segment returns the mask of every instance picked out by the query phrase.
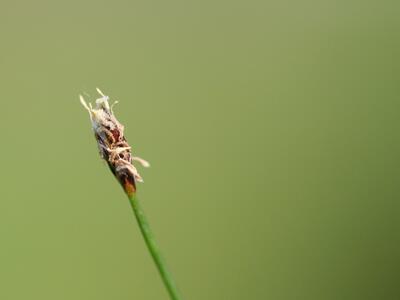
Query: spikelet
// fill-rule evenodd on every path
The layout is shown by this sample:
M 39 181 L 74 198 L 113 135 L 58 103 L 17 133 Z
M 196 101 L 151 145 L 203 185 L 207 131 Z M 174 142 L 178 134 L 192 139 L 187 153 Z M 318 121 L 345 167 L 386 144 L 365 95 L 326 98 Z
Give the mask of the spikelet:
M 114 102 L 110 107 L 109 101 L 109 97 L 103 94 L 101 90 L 97 88 L 97 92 L 102 96 L 96 100 L 94 109 L 90 103 L 87 103 L 80 94 L 80 101 L 89 114 L 101 157 L 106 161 L 110 169 L 122 186 L 127 194 L 131 195 L 136 192 L 136 182 L 143 182 L 142 178 L 135 167 L 131 162 L 135 161 L 139 162 L 142 166 L 147 167 L 151 166 L 148 162 L 138 157 L 132 156 L 131 150 L 132 150 L 124 135 L 124 126 L 115 118 L 113 111 L 113 106 L 118 102 Z

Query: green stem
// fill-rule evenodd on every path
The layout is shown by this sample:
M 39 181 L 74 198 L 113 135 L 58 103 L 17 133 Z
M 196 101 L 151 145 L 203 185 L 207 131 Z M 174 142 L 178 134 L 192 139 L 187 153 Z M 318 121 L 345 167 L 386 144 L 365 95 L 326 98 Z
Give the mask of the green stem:
M 179 300 L 181 299 L 179 295 L 175 284 L 170 273 L 167 268 L 164 260 L 161 255 L 161 254 L 144 213 L 137 198 L 135 193 L 129 196 L 129 199 L 137 221 L 146 244 L 160 274 L 166 288 L 172 300 Z

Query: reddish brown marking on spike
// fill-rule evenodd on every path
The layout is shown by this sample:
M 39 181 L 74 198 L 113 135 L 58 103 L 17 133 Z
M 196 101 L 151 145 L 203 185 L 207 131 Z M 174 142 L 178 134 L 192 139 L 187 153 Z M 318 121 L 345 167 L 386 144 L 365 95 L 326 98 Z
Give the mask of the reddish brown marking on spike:
M 113 136 L 115 141 L 119 141 L 121 137 L 121 133 L 117 128 L 113 130 L 110 130 L 110 132 L 111 132 Z
M 130 182 L 128 178 L 125 179 L 125 184 L 124 182 L 123 187 L 128 196 L 133 196 L 131 195 L 135 194 L 136 190 L 136 186 Z

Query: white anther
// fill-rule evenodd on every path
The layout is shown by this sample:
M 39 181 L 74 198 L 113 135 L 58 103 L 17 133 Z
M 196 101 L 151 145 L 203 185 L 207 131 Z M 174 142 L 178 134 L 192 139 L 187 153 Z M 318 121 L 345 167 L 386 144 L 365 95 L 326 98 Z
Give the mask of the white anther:
M 150 163 L 147 161 L 139 157 L 132 157 L 132 160 L 135 161 L 139 162 L 142 166 L 147 168 L 150 167 Z

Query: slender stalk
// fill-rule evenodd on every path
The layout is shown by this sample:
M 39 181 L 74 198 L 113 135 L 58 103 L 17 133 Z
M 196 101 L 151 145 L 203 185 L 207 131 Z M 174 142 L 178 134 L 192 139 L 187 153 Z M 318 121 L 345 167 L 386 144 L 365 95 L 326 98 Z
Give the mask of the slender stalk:
M 142 182 L 143 180 L 132 163 L 134 161 L 138 162 L 145 167 L 149 167 L 149 163 L 141 158 L 132 155 L 130 147 L 124 135 L 124 127 L 115 117 L 112 109 L 113 105 L 108 104 L 109 97 L 105 95 L 97 88 L 98 93 L 102 96 L 96 100 L 96 106 L 94 109 L 91 104 L 87 104 L 83 97 L 80 96 L 81 103 L 89 113 L 96 140 L 102 157 L 107 163 L 110 169 L 123 188 L 129 199 L 137 221 L 149 251 L 156 265 L 158 270 L 172 300 L 180 300 L 177 289 L 162 257 L 143 211 L 136 197 L 136 182 Z
M 178 293 L 177 288 L 172 277 L 170 272 L 168 270 L 165 262 L 161 255 L 161 254 L 151 230 L 149 224 L 145 215 L 136 196 L 136 193 L 132 193 L 128 195 L 129 200 L 137 221 L 146 244 L 160 274 L 164 284 L 172 300 L 179 300 L 181 299 Z

